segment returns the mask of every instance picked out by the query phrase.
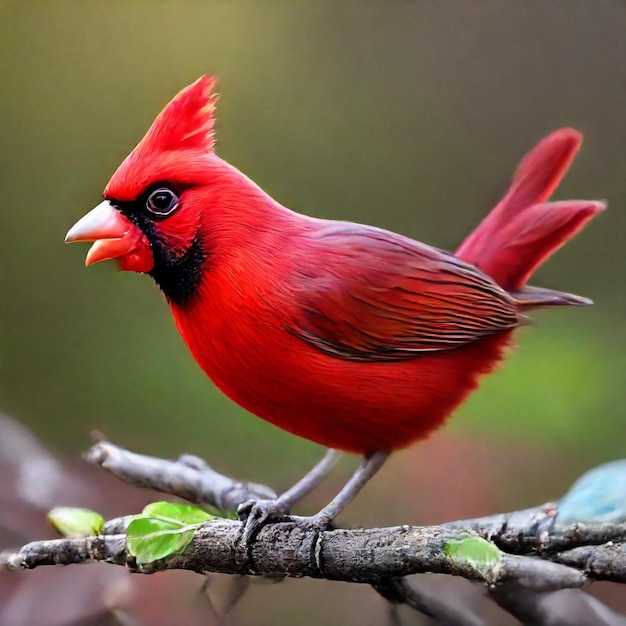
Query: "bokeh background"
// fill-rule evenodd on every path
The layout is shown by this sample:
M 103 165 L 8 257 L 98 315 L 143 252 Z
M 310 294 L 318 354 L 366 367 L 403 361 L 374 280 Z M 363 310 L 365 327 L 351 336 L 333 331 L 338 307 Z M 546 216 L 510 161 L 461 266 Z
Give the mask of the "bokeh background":
M 537 312 L 535 326 L 518 332 L 519 347 L 501 372 L 490 378 L 441 433 L 398 454 L 341 519 L 346 524 L 432 523 L 530 506 L 558 497 L 581 472 L 598 463 L 626 455 L 625 372 L 626 155 L 626 4 L 620 0 L 563 2 L 435 1 L 322 2 L 254 1 L 76 2 L 55 0 L 10 2 L 0 2 L 0 107 L 1 409 L 21 422 L 56 455 L 77 458 L 96 429 L 119 444 L 153 455 L 199 454 L 224 472 L 284 489 L 321 455 L 321 449 L 250 416 L 219 394 L 198 369 L 178 337 L 160 293 L 146 276 L 117 272 L 113 263 L 84 269 L 85 246 L 63 246 L 67 228 L 96 203 L 111 173 L 173 94 L 203 73 L 219 75 L 218 151 L 288 207 L 314 216 L 364 221 L 452 250 L 500 197 L 522 155 L 551 130 L 571 125 L 585 132 L 584 149 L 554 197 L 608 199 L 609 209 L 537 273 L 533 283 L 593 297 L 594 308 Z M 385 605 L 369 588 L 293 580 L 278 586 L 256 585 L 235 610 L 233 624 L 379 624 L 384 617 Z M 319 508 L 353 469 L 356 460 L 347 460 L 302 510 Z M 621 601 L 609 586 L 595 590 L 617 608 Z M 119 503 L 107 501 L 101 506 L 121 514 Z

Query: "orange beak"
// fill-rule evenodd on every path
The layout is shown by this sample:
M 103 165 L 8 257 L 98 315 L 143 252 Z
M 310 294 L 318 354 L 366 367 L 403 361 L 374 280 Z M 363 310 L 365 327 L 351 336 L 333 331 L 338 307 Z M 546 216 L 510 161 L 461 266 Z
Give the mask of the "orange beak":
M 123 215 L 108 201 L 104 201 L 78 221 L 68 232 L 65 238 L 65 243 L 82 242 L 94 242 L 87 255 L 85 262 L 86 266 L 106 260 L 116 259 L 121 270 L 140 272 L 150 272 L 154 266 L 154 260 L 149 243 L 144 234 L 129 220 Z

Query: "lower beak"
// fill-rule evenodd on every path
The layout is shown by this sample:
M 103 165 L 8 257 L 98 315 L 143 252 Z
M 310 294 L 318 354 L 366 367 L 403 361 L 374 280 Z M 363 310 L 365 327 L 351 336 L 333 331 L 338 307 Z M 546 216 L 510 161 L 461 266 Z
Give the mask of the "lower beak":
M 78 221 L 68 232 L 65 238 L 65 243 L 82 242 L 94 242 L 87 255 L 85 262 L 87 266 L 106 260 L 117 259 L 121 269 L 142 272 L 149 272 L 155 265 L 150 246 L 143 233 L 108 201 L 104 201 Z

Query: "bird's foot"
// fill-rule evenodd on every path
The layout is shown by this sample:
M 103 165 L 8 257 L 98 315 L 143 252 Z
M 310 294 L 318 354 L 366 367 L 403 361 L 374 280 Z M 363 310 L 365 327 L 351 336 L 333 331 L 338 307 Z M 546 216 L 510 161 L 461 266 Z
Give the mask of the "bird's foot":
M 256 537 L 263 527 L 270 523 L 292 523 L 304 529 L 312 529 L 320 531 L 327 529 L 332 519 L 325 513 L 324 509 L 314 516 L 295 516 L 289 515 L 289 505 L 279 499 L 273 500 L 250 500 L 243 503 L 237 508 L 238 519 L 244 523 L 237 551 L 237 562 L 246 563 L 250 561 L 250 549 Z
M 243 528 L 240 540 L 240 545 L 247 555 L 250 546 L 256 536 L 265 525 L 271 522 L 286 521 L 289 510 L 289 506 L 278 498 L 273 500 L 248 500 L 239 505 L 237 512 L 238 519 L 243 523 Z
M 330 517 L 323 508 L 320 512 L 312 516 L 289 516 L 289 521 L 294 523 L 299 527 L 306 530 L 315 530 L 320 532 L 329 529 L 334 518 Z

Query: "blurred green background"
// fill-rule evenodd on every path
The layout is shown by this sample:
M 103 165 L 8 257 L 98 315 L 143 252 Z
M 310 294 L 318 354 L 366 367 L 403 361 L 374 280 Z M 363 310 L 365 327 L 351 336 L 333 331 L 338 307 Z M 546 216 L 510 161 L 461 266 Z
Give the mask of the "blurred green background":
M 155 455 L 199 454 L 226 472 L 285 488 L 316 459 L 322 450 L 250 416 L 219 394 L 198 369 L 176 333 L 161 294 L 146 276 L 117 272 L 113 263 L 84 269 L 85 246 L 64 247 L 62 237 L 75 220 L 97 203 L 107 179 L 172 95 L 203 73 L 219 75 L 218 152 L 290 208 L 316 216 L 361 221 L 390 229 L 451 250 L 498 200 L 521 156 L 549 131 L 569 124 L 585 132 L 585 146 L 555 198 L 608 199 L 609 209 L 537 273 L 533 283 L 593 297 L 594 308 L 537 312 L 535 326 L 518 333 L 519 349 L 457 414 L 444 432 L 397 455 L 346 516 L 346 522 L 365 524 L 432 522 L 536 504 L 559 495 L 586 467 L 625 455 L 624 383 L 625 351 L 626 170 L 625 5 L 618 0 L 566 2 L 430 1 L 328 2 L 247 1 L 219 2 L 67 2 L 56 0 L 9 2 L 0 2 L 1 142 L 0 164 L 1 346 L 1 408 L 19 419 L 56 452 L 74 456 L 89 445 L 89 431 L 99 430 L 117 443 Z M 311 509 L 336 489 L 351 467 L 347 461 Z

